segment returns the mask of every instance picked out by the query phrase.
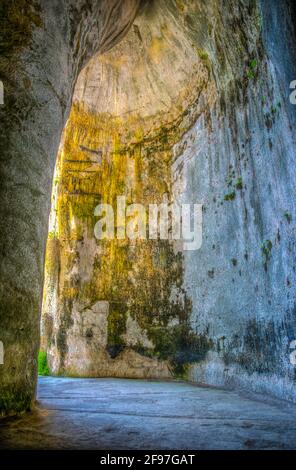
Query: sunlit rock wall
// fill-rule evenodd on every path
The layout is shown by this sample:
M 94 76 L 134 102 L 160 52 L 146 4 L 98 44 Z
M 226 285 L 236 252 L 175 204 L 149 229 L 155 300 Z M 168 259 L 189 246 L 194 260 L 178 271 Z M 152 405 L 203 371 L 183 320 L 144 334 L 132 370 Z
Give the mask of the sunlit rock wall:
M 74 87 L 80 70 L 95 53 L 107 50 L 118 42 L 128 30 L 138 10 L 139 0 L 13 0 L 1 0 L 0 5 L 1 26 L 0 31 L 0 78 L 4 91 L 4 102 L 0 106 L 0 259 L 0 340 L 4 346 L 4 364 L 0 366 L 0 413 L 24 411 L 32 406 L 37 381 L 37 359 L 40 336 L 40 320 L 43 280 L 44 261 L 53 173 L 60 139 L 70 108 Z
M 295 125 L 296 109 L 289 102 L 290 84 L 296 74 L 295 39 L 295 11 L 284 3 L 262 2 L 259 9 L 257 28 L 245 30 L 249 51 L 242 53 L 240 40 L 234 41 L 233 22 L 224 11 L 224 21 L 233 38 L 224 37 L 231 47 L 222 47 L 226 81 L 221 86 L 218 100 L 208 119 L 201 116 L 175 149 L 176 159 L 173 166 L 175 178 L 174 192 L 177 199 L 203 203 L 204 227 L 202 248 L 198 251 L 184 254 L 184 286 L 192 304 L 192 328 L 200 334 L 207 334 L 215 345 L 207 354 L 206 359 L 190 366 L 189 377 L 194 381 L 217 385 L 238 386 L 295 400 L 295 367 L 290 360 L 290 344 L 296 337 L 295 298 L 295 138 Z M 218 56 L 212 53 L 209 45 L 208 53 L 215 65 Z M 247 25 L 247 15 L 243 14 L 244 24 Z M 242 65 L 236 67 L 239 58 Z
M 183 267 L 182 256 L 168 240 L 95 240 L 94 230 L 98 217 L 94 216 L 95 207 L 100 203 L 111 203 L 116 215 L 117 196 L 125 196 L 127 204 L 141 203 L 148 209 L 149 204 L 172 200 L 172 172 L 173 146 L 194 121 L 216 97 L 215 85 L 211 78 L 207 56 L 194 46 L 183 26 L 174 24 L 174 18 L 179 11 L 175 5 L 172 13 L 165 2 L 160 2 L 151 13 L 150 7 L 137 19 L 125 40 L 109 54 L 95 57 L 81 75 L 77 84 L 71 114 L 64 133 L 56 173 L 53 195 L 53 207 L 47 249 L 42 329 L 42 348 L 46 350 L 48 363 L 52 373 L 85 376 L 157 377 L 186 376 L 189 362 L 202 359 L 212 343 L 206 337 L 193 333 L 190 325 L 191 303 L 183 288 Z M 170 70 L 172 62 L 177 69 L 174 75 Z
M 75 101 L 60 150 L 47 255 L 42 328 L 42 348 L 46 350 L 52 373 L 100 376 L 164 377 L 176 376 L 214 385 L 239 386 L 291 399 L 295 398 L 294 367 L 290 362 L 290 343 L 296 336 L 294 303 L 295 295 L 295 197 L 294 180 L 295 154 L 295 108 L 289 102 L 289 84 L 296 76 L 294 13 L 291 2 L 282 2 L 230 1 L 227 10 L 222 2 L 156 1 L 144 10 L 125 39 L 112 53 L 94 58 L 81 75 L 76 87 Z M 94 239 L 94 207 L 100 202 L 115 202 L 115 196 L 125 194 L 129 202 L 160 203 L 165 195 L 171 201 L 203 204 L 203 244 L 199 251 L 177 253 L 174 244 L 167 242 L 126 241 L 99 242 Z

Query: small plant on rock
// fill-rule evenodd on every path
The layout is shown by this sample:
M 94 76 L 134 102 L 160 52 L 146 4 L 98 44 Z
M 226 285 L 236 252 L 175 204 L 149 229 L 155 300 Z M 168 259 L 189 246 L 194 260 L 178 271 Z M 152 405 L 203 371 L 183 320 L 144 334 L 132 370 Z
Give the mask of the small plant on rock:
M 285 212 L 284 215 L 284 216 L 288 222 L 290 224 L 292 220 L 292 216 L 289 212 Z
M 43 376 L 49 376 L 50 374 L 50 372 L 47 361 L 47 355 L 45 351 L 39 351 L 38 358 L 38 375 Z
M 257 60 L 255 59 L 253 59 L 250 63 L 247 69 L 247 77 L 250 79 L 254 79 L 255 77 L 255 71 L 257 67 Z
M 227 201 L 231 201 L 235 199 L 236 195 L 235 191 L 233 191 L 229 193 L 224 196 L 224 200 Z

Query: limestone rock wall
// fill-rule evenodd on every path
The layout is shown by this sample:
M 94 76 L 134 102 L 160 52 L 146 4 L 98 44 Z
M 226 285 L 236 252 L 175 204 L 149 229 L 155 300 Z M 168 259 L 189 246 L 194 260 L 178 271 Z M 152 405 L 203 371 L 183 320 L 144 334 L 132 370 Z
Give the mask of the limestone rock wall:
M 1 255 L 0 339 L 5 345 L 5 363 L 0 369 L 1 412 L 23 411 L 31 406 L 35 391 L 45 248 L 54 166 L 59 153 L 52 224 L 49 234 L 43 307 L 42 344 L 54 373 L 77 375 L 178 376 L 214 384 L 241 385 L 291 399 L 295 399 L 294 370 L 289 361 L 289 343 L 295 336 L 295 210 L 294 168 L 295 164 L 295 107 L 289 103 L 289 82 L 295 79 L 295 8 L 293 0 L 238 0 L 220 1 L 164 0 L 145 2 L 135 23 L 130 29 L 139 5 L 139 1 L 2 1 L 0 17 L 5 19 L 1 34 L 0 80 L 4 83 L 5 105 L 0 107 L 1 201 L 0 211 Z M 100 201 L 112 202 L 119 189 L 132 202 L 175 200 L 204 203 L 204 242 L 200 251 L 179 256 L 169 242 L 100 245 L 93 239 L 94 207 Z M 98 58 L 95 53 L 107 51 L 129 31 L 124 40 L 111 52 Z M 75 85 L 82 69 L 75 91 L 74 102 L 67 122 Z
M 4 346 L 4 365 L 0 365 L 0 412 L 23 411 L 31 406 L 37 379 L 37 358 L 39 343 L 39 323 L 41 308 L 44 261 L 53 173 L 60 139 L 69 112 L 74 86 L 81 68 L 94 53 L 107 49 L 120 40 L 132 23 L 139 5 L 137 0 L 118 1 L 106 0 L 85 1 L 81 0 L 66 1 L 60 0 L 2 0 L 0 6 L 1 25 L 0 32 L 1 55 L 0 60 L 0 77 L 4 90 L 4 105 L 0 105 L 0 196 L 1 200 L 0 217 L 0 338 Z
M 55 228 L 48 242 L 49 267 L 46 278 L 43 312 L 43 347 L 47 352 L 52 372 L 77 375 L 151 377 L 177 376 L 214 385 L 239 386 L 295 400 L 294 369 L 289 360 L 290 343 L 295 337 L 295 193 L 294 186 L 295 148 L 295 110 L 289 102 L 289 84 L 295 75 L 294 10 L 291 2 L 258 2 L 249 0 L 228 2 L 228 8 L 221 2 L 155 2 L 144 9 L 124 41 L 109 54 L 94 58 L 81 75 L 76 86 L 75 101 L 60 153 L 58 186 L 53 217 Z M 200 250 L 176 255 L 176 246 L 168 242 L 127 242 L 101 243 L 94 240 L 92 211 L 98 201 L 113 202 L 118 193 L 125 194 L 131 202 L 160 202 L 165 194 L 172 201 L 203 204 L 203 243 Z M 102 151 L 100 163 L 87 164 L 90 160 L 84 149 L 94 146 Z
M 175 196 L 179 201 L 194 200 L 204 205 L 204 222 L 203 245 L 199 251 L 184 254 L 184 287 L 192 302 L 192 328 L 201 335 L 207 333 L 215 345 L 204 360 L 190 367 L 189 376 L 192 380 L 215 385 L 238 386 L 288 399 L 295 400 L 295 367 L 290 361 L 290 345 L 296 336 L 295 307 L 295 127 L 296 109 L 289 102 L 290 84 L 296 74 L 295 37 L 295 11 L 290 3 L 262 2 L 259 6 L 258 29 L 249 41 L 249 54 L 241 65 L 241 70 L 232 67 L 224 74 L 227 81 L 221 86 L 217 102 L 208 120 L 202 115 L 174 149 L 176 157 L 173 167 Z M 223 46 L 225 64 L 233 64 L 232 51 Z M 218 56 L 212 55 L 209 47 L 209 54 L 215 65 Z M 236 70 L 235 81 L 231 75 Z

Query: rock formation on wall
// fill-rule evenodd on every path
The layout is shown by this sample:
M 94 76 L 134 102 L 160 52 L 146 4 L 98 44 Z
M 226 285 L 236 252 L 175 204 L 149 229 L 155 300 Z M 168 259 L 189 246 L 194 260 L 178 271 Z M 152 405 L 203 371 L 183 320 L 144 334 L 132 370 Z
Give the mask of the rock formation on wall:
M 23 410 L 31 405 L 37 379 L 37 356 L 39 344 L 39 323 L 42 296 L 44 259 L 54 166 L 62 132 L 68 115 L 74 86 L 81 69 L 93 54 L 110 48 L 125 35 L 136 15 L 139 4 L 139 0 L 69 0 L 2 0 L 0 6 L 1 24 L 0 33 L 1 54 L 0 59 L 0 76 L 4 89 L 4 105 L 0 106 L 1 205 L 0 210 L 1 237 L 0 294 L 0 337 L 5 349 L 4 365 L 0 365 L 0 409 L 4 411 Z
M 59 161 L 53 227 L 48 242 L 43 322 L 43 346 L 47 351 L 52 372 L 78 375 L 152 377 L 172 375 L 212 384 L 241 385 L 292 398 L 294 371 L 289 361 L 289 344 L 296 334 L 293 317 L 294 301 L 294 240 L 293 217 L 295 202 L 293 195 L 293 173 L 295 146 L 292 133 L 294 114 L 288 98 L 294 51 L 289 45 L 293 32 L 292 11 L 282 4 L 268 11 L 266 3 L 230 1 L 228 10 L 219 2 L 169 2 L 159 1 L 145 8 L 124 40 L 109 53 L 93 58 L 78 80 L 71 115 L 65 130 Z M 165 194 L 172 201 L 204 204 L 204 233 L 202 249 L 178 255 L 170 242 L 124 241 L 96 242 L 93 231 L 96 221 L 92 211 L 99 202 L 114 203 L 121 193 L 134 203 L 161 202 Z M 286 22 L 286 44 L 277 37 L 281 24 L 271 25 L 280 15 Z M 96 159 L 89 149 L 100 149 L 100 158 Z
M 173 147 L 192 124 L 216 99 L 216 87 L 210 75 L 210 66 L 207 53 L 195 45 L 198 41 L 183 24 L 175 25 L 175 18 L 183 15 L 178 6 L 164 2 L 157 2 L 154 7 L 148 6 L 136 20 L 126 38 L 108 54 L 95 56 L 81 74 L 76 86 L 71 114 L 65 130 L 56 172 L 52 219 L 47 250 L 42 329 L 42 346 L 47 352 L 49 366 L 53 373 L 90 376 L 167 377 L 173 375 L 185 377 L 189 362 L 201 360 L 212 343 L 205 336 L 194 333 L 190 326 L 191 303 L 182 287 L 183 275 L 182 254 L 176 251 L 169 240 L 129 240 L 95 241 L 94 230 L 97 219 L 93 213 L 98 203 L 108 203 L 116 207 L 117 196 L 126 196 L 126 203 L 160 204 L 165 197 L 172 201 L 173 182 L 172 173 Z M 196 6 L 190 14 L 196 14 Z
M 126 2 L 130 10 L 101 9 L 98 15 L 88 9 L 65 11 L 63 1 L 40 13 L 34 1 L 22 28 L 28 30 L 28 45 L 20 45 L 17 38 L 9 38 L 9 53 L 16 62 L 0 61 L 7 78 L 10 68 L 17 70 L 8 81 L 8 96 L 13 104 L 5 114 L 7 134 L 1 141 L 3 168 L 1 234 L 1 249 L 3 269 L 2 302 L 4 334 L 8 357 L 1 385 L 8 394 L 1 407 L 23 409 L 30 401 L 35 380 L 39 309 L 51 179 L 55 157 L 58 152 L 45 266 L 41 347 L 46 352 L 51 373 L 84 376 L 179 377 L 214 385 L 240 386 L 295 400 L 295 367 L 289 361 L 290 342 L 296 338 L 295 301 L 295 192 L 294 181 L 295 155 L 295 107 L 289 102 L 289 83 L 296 78 L 295 27 L 295 6 L 291 0 L 229 0 L 226 7 L 222 1 L 161 0 L 146 2 L 124 39 L 109 52 L 104 50 L 121 38 L 135 15 L 137 2 Z M 164 200 L 203 204 L 203 243 L 200 250 L 179 253 L 174 243 L 167 241 L 124 240 L 98 241 L 94 238 L 95 208 L 98 203 L 115 203 L 117 195 L 125 195 L 129 203 L 159 203 Z M 77 80 L 70 116 L 60 139 L 78 72 L 89 61 Z M 13 394 L 14 380 L 18 383 L 17 392 Z M 112 14 L 117 15 L 115 23 L 109 21 Z M 118 25 L 119 36 L 110 26 Z M 9 21 L 20 21 L 12 15 Z M 16 379 L 10 379 L 14 369 Z

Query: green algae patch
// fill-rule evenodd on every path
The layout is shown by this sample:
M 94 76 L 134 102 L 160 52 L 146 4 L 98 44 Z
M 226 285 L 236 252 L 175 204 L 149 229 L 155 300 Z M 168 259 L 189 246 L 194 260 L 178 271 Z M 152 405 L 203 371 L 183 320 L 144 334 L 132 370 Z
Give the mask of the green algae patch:
M 68 336 L 72 334 L 73 310 L 87 309 L 101 301 L 108 302 L 106 351 L 110 359 L 115 361 L 122 351 L 128 348 L 143 356 L 167 362 L 173 376 L 185 377 L 190 363 L 201 360 L 211 346 L 210 342 L 195 335 L 190 326 L 191 304 L 183 287 L 183 254 L 175 252 L 172 242 L 168 240 L 115 239 L 95 240 L 94 227 L 99 218 L 93 214 L 98 203 L 106 203 L 112 205 L 114 212 L 115 232 L 120 223 L 117 219 L 117 196 L 125 196 L 127 205 L 140 202 L 146 208 L 150 204 L 160 204 L 165 200 L 172 201 L 172 177 L 173 145 L 181 138 L 182 128 L 179 120 L 166 126 L 158 122 L 157 127 L 147 129 L 146 123 L 127 118 L 123 121 L 104 114 L 93 114 L 81 106 L 74 104 L 65 130 L 63 147 L 59 156 L 60 170 L 56 186 L 56 224 L 58 237 L 52 235 L 48 243 L 48 254 L 53 260 L 45 262 L 50 280 L 46 285 L 57 285 L 59 326 L 55 336 L 60 359 L 60 372 L 69 373 L 67 345 Z M 131 341 L 129 335 L 134 335 L 127 327 L 128 316 L 145 335 L 146 341 L 141 338 Z M 85 335 L 87 342 L 95 347 L 96 338 Z M 49 336 L 54 334 L 48 330 Z
M 198 335 L 193 332 L 189 324 L 185 322 L 168 328 L 160 327 L 151 328 L 150 331 L 151 338 L 153 338 L 155 345 L 156 354 L 159 359 L 169 360 L 171 369 L 173 376 L 186 379 L 190 363 L 191 364 L 204 360 L 208 351 L 214 347 L 213 342 L 205 335 Z
M 114 359 L 125 347 L 125 342 L 123 336 L 126 332 L 126 320 L 127 316 L 126 311 L 126 306 L 121 304 L 112 303 L 110 306 L 110 311 L 108 315 L 108 325 L 107 350 L 111 358 Z
M 197 53 L 199 57 L 202 61 L 204 65 L 207 69 L 210 74 L 212 70 L 212 66 L 211 61 L 208 54 L 205 50 L 198 48 L 196 48 Z
M 33 408 L 33 404 L 32 397 L 30 392 L 23 391 L 9 390 L 2 389 L 1 391 L 0 404 L 0 408 L 1 412 L 0 416 L 6 416 L 25 413 L 23 412 L 29 411 Z M 25 384 L 24 389 L 25 391 Z

